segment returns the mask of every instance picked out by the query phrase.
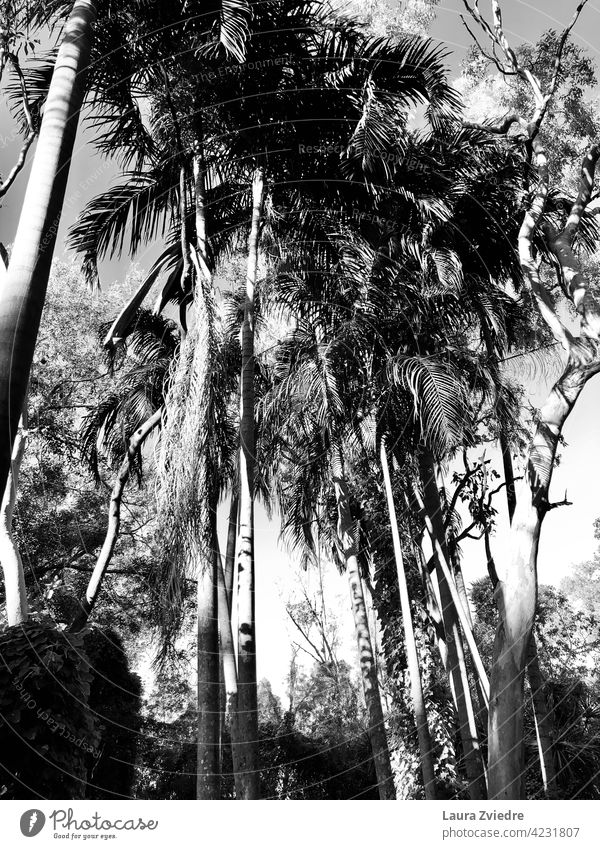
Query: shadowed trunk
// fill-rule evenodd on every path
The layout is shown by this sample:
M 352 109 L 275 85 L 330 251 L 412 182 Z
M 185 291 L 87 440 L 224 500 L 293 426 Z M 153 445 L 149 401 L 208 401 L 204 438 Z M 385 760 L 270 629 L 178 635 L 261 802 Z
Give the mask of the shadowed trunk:
M 33 356 L 45 299 L 53 252 L 60 221 L 79 116 L 84 96 L 84 73 L 88 65 L 96 4 L 90 0 L 77 0 L 70 14 L 58 54 L 46 102 L 36 151 L 28 183 L 5 284 L 0 293 L 0 492 L 4 492 L 11 466 L 12 452 L 25 399 Z
M 241 371 L 239 531 L 237 562 L 238 584 L 238 710 L 236 724 L 238 762 L 234 764 L 236 797 L 240 799 L 259 799 L 260 782 L 258 759 L 258 720 L 255 627 L 254 528 L 254 482 L 255 468 L 254 395 L 254 303 L 258 261 L 258 252 L 264 197 L 264 176 L 261 169 L 256 169 L 253 181 L 253 208 L 249 242 L 244 317 L 241 332 L 242 367 Z
M 474 800 L 487 798 L 484 768 L 476 727 L 471 696 L 464 658 L 464 652 L 456 605 L 442 559 L 448 564 L 448 552 L 443 521 L 442 506 L 439 493 L 434 462 L 429 452 L 425 451 L 419 454 L 420 473 L 423 489 L 423 503 L 425 516 L 431 535 L 439 589 L 441 610 L 447 641 L 449 679 L 455 698 L 466 773 L 469 784 L 469 795 Z
M 70 632 L 77 633 L 84 628 L 92 611 L 101 588 L 104 577 L 110 565 L 120 530 L 121 508 L 123 493 L 131 472 L 135 458 L 146 439 L 159 424 L 162 417 L 162 408 L 160 408 L 139 428 L 135 432 L 129 442 L 127 455 L 120 468 L 112 490 L 108 513 L 108 524 L 104 542 L 84 596 L 80 603 L 80 609 L 69 629 Z
M 406 649 L 406 655 L 410 681 L 411 696 L 417 730 L 422 774 L 426 799 L 436 799 L 435 782 L 431 741 L 422 686 L 419 660 L 415 638 L 401 544 L 391 482 L 385 440 L 381 440 L 380 455 L 393 541 Z
M 338 512 L 338 536 L 343 550 L 350 591 L 358 648 L 360 668 L 368 720 L 368 732 L 370 740 L 380 799 L 385 800 L 396 798 L 378 681 L 374 654 L 368 624 L 368 620 L 354 537 L 354 525 L 351 514 L 347 483 L 345 478 L 342 457 L 339 448 L 334 448 L 332 452 L 332 473 Z
M 235 561 L 238 532 L 239 496 L 239 492 L 237 488 L 232 491 L 231 497 L 230 510 L 228 519 L 227 538 L 225 557 L 224 579 L 227 595 L 227 600 L 231 610 L 233 606 L 233 591 L 235 575 Z
M 199 553 L 197 576 L 197 618 L 198 656 L 197 661 L 198 683 L 197 769 L 196 796 L 198 800 L 218 799 L 220 794 L 219 749 L 219 630 L 218 593 L 220 560 L 218 551 L 213 546 L 207 553 Z M 216 534 L 215 528 L 211 537 L 214 541 Z

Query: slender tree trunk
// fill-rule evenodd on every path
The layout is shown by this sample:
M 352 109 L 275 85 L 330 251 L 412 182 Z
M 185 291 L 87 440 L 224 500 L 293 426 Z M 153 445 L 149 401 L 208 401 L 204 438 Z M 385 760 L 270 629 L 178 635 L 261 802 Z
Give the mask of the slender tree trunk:
M 457 590 L 459 597 L 464 609 L 471 633 L 472 633 L 475 640 L 474 629 L 474 624 L 459 557 L 458 552 L 455 546 L 451 553 L 452 567 Z M 479 709 L 478 714 L 479 721 L 482 728 L 486 729 L 488 722 L 488 698 L 483 690 L 479 676 L 476 676 L 475 681 Z
M 537 740 L 540 757 L 540 765 L 545 794 L 548 799 L 557 799 L 558 795 L 553 752 L 553 712 L 548 706 L 544 690 L 545 681 L 540 671 L 535 636 L 532 632 L 528 647 L 527 668 L 532 697 Z
M 223 678 L 226 695 L 226 708 L 225 713 L 227 726 L 231 724 L 235 718 L 237 702 L 237 671 L 234 642 L 231 620 L 231 610 L 227 596 L 224 573 L 220 556 L 219 557 L 219 568 L 218 601 L 220 642 L 223 661 Z
M 218 598 L 221 561 L 217 535 L 216 516 L 219 488 L 209 451 L 211 407 L 211 400 L 203 406 L 205 439 L 197 484 L 204 497 L 198 510 L 197 548 L 199 565 L 197 603 L 198 661 L 197 707 L 198 715 L 196 798 L 200 800 L 218 799 L 221 794 L 221 744 L 219 606 Z M 181 280 L 183 288 L 194 267 L 197 304 L 197 337 L 194 359 L 199 358 L 196 376 L 203 397 L 211 399 L 212 395 L 211 383 L 214 367 L 216 309 L 212 275 L 207 260 L 206 173 L 202 124 L 198 125 L 195 153 L 193 161 L 196 243 L 189 245 L 186 221 L 186 192 L 185 156 L 177 115 L 171 98 L 168 80 L 165 72 L 165 84 L 176 135 L 176 146 L 180 155 L 180 236 L 183 266 Z M 209 559 L 203 554 L 208 542 L 211 552 Z M 182 304 L 181 319 L 184 327 L 185 317 Z
M 108 524 L 104 542 L 93 571 L 84 596 L 80 603 L 80 609 L 69 629 L 73 634 L 81 631 L 85 626 L 93 609 L 101 588 L 104 577 L 110 565 L 120 530 L 121 512 L 121 506 L 124 489 L 129 479 L 134 460 L 146 439 L 159 424 L 162 417 L 162 408 L 160 408 L 139 428 L 135 432 L 129 442 L 127 455 L 122 463 L 112 490 L 108 514 Z
M 230 609 L 233 609 L 233 592 L 235 573 L 235 561 L 238 532 L 239 492 L 237 488 L 232 491 L 228 521 L 227 538 L 224 575 L 225 587 L 227 594 L 227 598 Z
M 13 518 L 17 497 L 20 470 L 27 443 L 27 400 L 25 399 L 23 415 L 13 450 L 12 464 L 0 510 L 0 561 L 4 578 L 7 621 L 9 626 L 23 624 L 28 619 L 28 607 L 23 564 L 13 533 Z
M 254 524 L 254 477 L 255 473 L 254 390 L 254 303 L 258 261 L 258 251 L 264 199 L 264 175 L 261 169 L 256 169 L 253 181 L 253 209 L 249 241 L 245 307 L 241 335 L 242 359 L 240 421 L 240 483 L 239 532 L 237 562 L 238 584 L 238 713 L 235 730 L 238 736 L 240 761 L 235 765 L 237 799 L 259 799 L 260 780 L 258 758 L 258 720 L 255 627 Z
M 338 512 L 338 536 L 343 549 L 350 591 L 359 655 L 360 668 L 369 726 L 368 730 L 378 785 L 380 800 L 396 799 L 376 668 L 375 659 L 368 624 L 367 614 L 354 537 L 354 524 L 352 519 L 349 501 L 348 486 L 345 478 L 341 451 L 335 447 L 332 452 L 332 473 Z
M 442 557 L 448 565 L 448 553 L 443 522 L 442 507 L 438 489 L 434 462 L 429 452 L 422 452 L 419 457 L 420 470 L 424 496 L 424 509 L 431 535 L 439 587 L 441 611 L 447 640 L 448 662 L 451 683 L 456 699 L 458 719 L 466 772 L 469 783 L 469 795 L 475 800 L 487 798 L 483 763 L 476 727 L 468 679 L 464 659 L 464 653 L 456 606 L 449 583 L 453 579 L 443 567 Z
M 88 65 L 96 6 L 91 0 L 76 0 L 66 25 L 63 40 L 59 50 L 45 107 L 39 138 L 15 239 L 6 281 L 0 293 L 0 492 L 4 492 L 11 465 L 12 451 L 23 406 L 44 303 L 54 247 L 60 220 L 80 111 L 84 96 L 84 73 Z
M 381 440 L 380 455 L 393 541 L 404 631 L 407 662 L 410 680 L 411 695 L 417 729 L 422 773 L 426 799 L 436 799 L 432 747 L 422 686 L 419 661 L 410 606 L 410 601 L 404 566 L 403 556 L 389 470 L 389 466 L 385 441 Z
M 219 624 L 218 601 L 219 569 L 220 565 L 218 552 L 213 546 L 206 557 L 205 553 L 199 552 L 197 576 L 198 700 L 197 772 L 196 795 L 197 800 L 219 799 L 220 795 L 219 746 Z M 213 541 L 216 535 L 216 528 L 212 536 Z

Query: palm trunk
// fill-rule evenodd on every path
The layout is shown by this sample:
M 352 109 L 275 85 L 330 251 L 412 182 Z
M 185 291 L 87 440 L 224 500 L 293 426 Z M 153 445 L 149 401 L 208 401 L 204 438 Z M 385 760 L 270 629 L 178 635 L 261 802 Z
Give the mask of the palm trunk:
M 528 648 L 527 663 L 527 670 L 532 696 L 536 734 L 540 759 L 540 766 L 545 794 L 548 799 L 557 799 L 558 795 L 553 752 L 553 716 L 552 711 L 548 706 L 544 690 L 544 679 L 540 670 L 535 637 L 532 633 Z
M 203 548 L 209 540 L 211 554 L 207 561 L 200 555 L 197 601 L 198 666 L 197 697 L 197 767 L 196 798 L 200 800 L 218 799 L 221 794 L 221 744 L 219 610 L 219 584 L 221 563 L 216 524 L 216 512 L 218 500 L 218 484 L 214 479 L 207 445 L 204 445 L 198 485 L 204 496 L 203 503 L 199 511 L 198 545 Z M 206 193 L 206 173 L 202 127 L 198 126 L 198 135 L 193 163 L 196 239 L 196 245 L 188 244 L 186 221 L 186 189 L 185 156 L 177 115 L 171 98 L 168 80 L 165 72 L 165 85 L 172 115 L 177 147 L 181 158 L 180 177 L 180 236 L 182 256 L 182 289 L 191 271 L 190 259 L 195 272 L 195 284 L 198 307 L 197 316 L 198 335 L 194 357 L 200 359 L 196 377 L 204 398 L 211 399 L 211 382 L 214 365 L 212 360 L 215 348 L 215 300 L 211 273 L 207 260 Z M 211 400 L 205 404 L 203 426 L 207 435 L 205 439 L 210 439 L 210 418 Z M 185 328 L 185 308 L 182 301 L 180 313 L 182 327 Z
M 197 635 L 198 656 L 197 661 L 198 683 L 197 769 L 196 796 L 198 800 L 218 799 L 220 794 L 219 749 L 219 649 L 218 608 L 219 562 L 218 552 L 213 546 L 206 557 L 200 554 L 197 573 Z M 211 537 L 214 541 L 216 533 L 215 528 Z
M 232 491 L 228 521 L 227 539 L 225 558 L 224 580 L 228 603 L 231 610 L 233 607 L 233 592 L 235 573 L 235 560 L 238 531 L 239 495 L 237 488 Z
M 237 558 L 238 588 L 238 714 L 236 722 L 240 760 L 234 767 L 236 774 L 236 796 L 241 799 L 259 799 L 258 732 L 257 679 L 256 672 L 254 544 L 254 477 L 255 473 L 254 392 L 254 303 L 258 261 L 258 251 L 264 199 L 264 175 L 261 169 L 256 169 L 253 181 L 253 209 L 249 241 L 245 307 L 241 335 L 242 363 L 241 378 L 240 433 L 240 492 L 238 553 Z
M 448 663 L 451 685 L 455 695 L 460 733 L 464 755 L 465 769 L 469 783 L 469 794 L 473 800 L 483 799 L 487 797 L 483 764 L 476 727 L 468 679 L 466 672 L 462 639 L 457 613 L 460 599 L 453 599 L 451 584 L 452 578 L 447 569 L 448 553 L 443 522 L 442 507 L 437 484 L 434 462 L 429 452 L 424 452 L 419 455 L 419 463 L 424 496 L 424 513 L 432 539 L 440 597 L 441 612 L 447 637 Z M 444 570 L 444 558 L 446 566 Z
M 385 441 L 382 439 L 380 451 L 381 462 L 393 540 L 405 641 L 407 662 L 410 680 L 411 695 L 417 730 L 422 773 L 426 799 L 436 799 L 435 780 L 431 741 L 422 686 L 419 660 L 415 638 L 401 544 L 391 482 Z
M 239 762 L 235 724 L 237 713 L 237 699 L 238 695 L 237 680 L 237 668 L 231 617 L 231 605 L 228 597 L 222 560 L 219 552 L 218 599 L 219 634 L 221 669 L 221 692 L 223 697 L 220 707 L 220 738 L 221 748 L 225 730 L 229 730 L 233 760 L 235 764 Z M 218 539 L 216 539 L 216 546 L 218 551 Z M 220 771 L 222 776 L 222 765 Z
M 451 554 L 453 573 L 457 591 L 467 619 L 470 631 L 474 638 L 474 624 L 459 557 L 456 545 Z M 488 722 L 488 705 L 489 699 L 488 695 L 484 692 L 480 678 L 476 676 L 475 682 L 477 693 L 477 699 L 479 707 L 478 713 L 478 717 L 481 727 L 486 729 Z
M 0 558 L 4 579 L 7 621 L 9 626 L 23 624 L 28 619 L 28 607 L 23 564 L 18 547 L 15 541 L 12 528 L 14 511 L 17 498 L 19 474 L 27 442 L 27 400 L 25 399 L 23 415 L 13 450 L 12 464 L 0 510 Z
M 84 75 L 89 59 L 96 3 L 91 0 L 76 0 L 66 25 L 63 40 L 59 50 L 45 107 L 39 138 L 15 239 L 6 281 L 0 293 L 0 491 L 4 493 L 11 465 L 12 451 L 23 406 L 44 303 L 54 247 L 60 220 L 80 111 L 84 96 Z
M 162 417 L 162 408 L 160 408 L 134 433 L 129 442 L 127 454 L 120 468 L 112 490 L 108 514 L 108 525 L 103 545 L 78 612 L 70 628 L 70 632 L 77 633 L 85 627 L 96 601 L 101 588 L 104 577 L 110 565 L 120 530 L 121 506 L 124 489 L 129 479 L 134 460 L 146 439 L 159 424 Z
M 375 659 L 368 625 L 368 621 L 353 531 L 354 527 L 350 509 L 348 487 L 344 473 L 342 456 L 339 447 L 332 450 L 332 473 L 338 512 L 338 536 L 343 549 L 350 592 L 358 647 L 360 668 L 369 726 L 368 731 L 378 785 L 380 799 L 385 800 L 396 798 L 376 669 Z

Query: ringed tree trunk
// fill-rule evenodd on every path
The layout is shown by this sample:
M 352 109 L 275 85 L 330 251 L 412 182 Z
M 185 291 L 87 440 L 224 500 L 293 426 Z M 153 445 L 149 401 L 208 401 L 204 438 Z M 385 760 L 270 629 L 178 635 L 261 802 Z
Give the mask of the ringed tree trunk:
M 215 526 L 212 535 L 213 545 L 210 550 L 199 553 L 197 575 L 197 644 L 198 648 L 197 663 L 198 682 L 197 763 L 196 798 L 200 800 L 218 799 L 220 795 L 219 748 L 219 699 L 220 682 L 219 665 L 218 594 L 220 559 L 218 550 L 214 545 L 216 534 Z M 212 521 L 216 525 L 216 515 Z
M 448 565 L 449 559 L 443 522 L 442 507 L 438 488 L 434 461 L 429 451 L 423 451 L 419 456 L 420 475 L 423 488 L 423 507 L 430 529 L 440 596 L 440 604 L 446 639 L 449 681 L 455 700 L 467 778 L 469 783 L 469 795 L 474 801 L 487 798 L 485 774 L 477 731 L 471 695 L 465 662 L 464 651 L 457 610 L 447 576 L 443 568 L 442 557 Z
M 0 492 L 4 492 L 11 465 L 12 451 L 23 406 L 44 303 L 54 247 L 58 231 L 80 111 L 84 97 L 84 77 L 89 58 L 97 4 L 91 0 L 76 0 L 66 25 L 49 89 L 39 136 L 5 283 L 0 293 Z
M 237 713 L 237 664 L 235 654 L 235 645 L 231 620 L 231 607 L 227 592 L 224 569 L 217 536 L 215 534 L 215 550 L 218 554 L 218 618 L 220 658 L 220 701 L 219 705 L 220 767 L 221 778 L 223 773 L 222 766 L 223 740 L 225 729 L 229 730 L 232 752 L 237 745 L 237 736 L 235 732 L 235 724 Z
M 380 799 L 385 800 L 395 799 L 396 797 L 382 707 L 374 654 L 370 635 L 366 608 L 354 536 L 354 525 L 351 514 L 347 482 L 345 478 L 342 455 L 340 449 L 336 447 L 332 451 L 332 475 L 338 511 L 338 536 L 343 550 L 350 591 L 358 647 L 360 668 L 367 712 L 368 728 Z
M 239 501 L 239 531 L 237 561 L 238 589 L 238 711 L 235 725 L 238 745 L 234 767 L 236 786 L 236 797 L 240 799 L 259 799 L 260 782 L 258 758 L 258 717 L 255 629 L 254 518 L 255 439 L 254 418 L 254 306 L 259 244 L 264 202 L 264 174 L 262 168 L 256 168 L 253 180 L 253 207 L 249 241 L 244 318 L 241 330 L 241 347 L 242 355 L 240 409 L 240 478 Z
M 77 633 L 85 627 L 99 595 L 104 578 L 112 560 L 120 529 L 121 517 L 121 507 L 124 489 L 129 479 L 134 460 L 147 438 L 161 422 L 163 409 L 159 408 L 149 419 L 135 431 L 129 442 L 127 455 L 121 465 L 115 482 L 112 489 L 108 513 L 108 525 L 104 541 L 84 596 L 80 603 L 80 609 L 69 629 L 71 633 Z
M 407 662 L 410 680 L 411 695 L 417 730 L 422 773 L 426 799 L 436 799 L 432 747 L 422 686 L 419 660 L 410 606 L 410 602 L 397 519 L 390 476 L 388 457 L 384 438 L 379 449 L 392 534 L 405 639 Z
M 203 432 L 202 451 L 196 484 L 201 495 L 197 515 L 198 523 L 195 542 L 199 557 L 197 593 L 198 673 L 197 700 L 198 717 L 197 732 L 197 768 L 196 797 L 201 800 L 216 799 L 221 796 L 221 690 L 219 585 L 222 568 L 217 535 L 216 516 L 219 489 L 218 469 L 214 468 L 210 455 L 209 440 L 219 437 L 211 433 L 212 378 L 216 348 L 215 333 L 216 306 L 211 271 L 208 264 L 206 206 L 206 167 L 204 157 L 203 126 L 199 124 L 193 159 L 196 245 L 189 245 L 185 222 L 185 199 L 186 195 L 185 158 L 176 112 L 170 99 L 176 136 L 176 143 L 181 156 L 180 181 L 181 225 L 180 234 L 183 264 L 182 281 L 183 286 L 193 265 L 195 273 L 196 298 L 198 303 L 194 360 L 197 364 L 196 379 L 200 390 L 199 401 L 202 413 L 199 427 Z M 180 312 L 182 327 L 185 322 L 185 307 L 182 301 Z M 211 553 L 206 557 L 207 548 Z
M 7 620 L 9 627 L 25 623 L 28 618 L 28 606 L 23 565 L 19 550 L 14 538 L 12 528 L 14 511 L 16 504 L 18 489 L 19 474 L 27 442 L 27 399 L 25 399 L 23 414 L 13 449 L 12 465 L 0 509 L 0 564 L 2 568 L 4 579 Z
M 234 489 L 231 494 L 230 509 L 228 520 L 226 549 L 225 554 L 224 580 L 227 596 L 227 600 L 231 610 L 233 607 L 233 591 L 235 575 L 235 568 L 236 548 L 238 533 L 239 493 L 236 483 L 234 482 Z

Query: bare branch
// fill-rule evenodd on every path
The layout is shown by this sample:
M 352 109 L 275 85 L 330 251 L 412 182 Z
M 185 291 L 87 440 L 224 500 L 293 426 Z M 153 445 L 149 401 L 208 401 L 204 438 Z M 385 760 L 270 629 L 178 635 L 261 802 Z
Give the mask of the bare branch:
M 486 52 L 462 14 L 459 16 L 464 26 L 476 45 L 481 54 L 489 61 L 495 64 L 500 73 L 504 75 L 515 75 L 516 72 L 506 67 L 500 63 L 495 51 L 495 45 L 492 46 L 492 52 L 490 53 Z
M 518 123 L 525 128 L 526 124 L 514 111 L 506 115 L 498 124 L 488 123 L 463 122 L 463 126 L 470 129 L 475 129 L 499 135 L 506 135 L 513 124 Z
M 565 495 L 563 500 L 559 502 L 548 503 L 546 510 L 547 512 L 554 509 L 564 506 L 572 506 L 573 503 L 569 501 L 567 496 L 567 492 L 565 489 Z
M 544 212 L 548 193 L 548 164 L 545 150 L 539 139 L 533 141 L 535 158 L 538 172 L 538 186 L 530 207 L 525 214 L 518 237 L 520 263 L 526 280 L 529 284 L 536 301 L 540 314 L 558 342 L 569 352 L 574 338 L 560 319 L 550 296 L 541 279 L 539 271 L 539 264 L 533 256 L 533 238 Z
M 16 178 L 23 168 L 25 164 L 28 152 L 34 141 L 37 135 L 37 130 L 35 124 L 29 105 L 27 88 L 24 76 L 17 57 L 13 53 L 9 52 L 5 56 L 5 61 L 9 62 L 17 75 L 21 91 L 21 96 L 24 114 L 27 126 L 27 132 L 18 157 L 16 162 L 5 179 L 0 185 L 0 197 L 3 197 L 13 184 Z
M 600 341 L 600 304 L 591 290 L 578 258 L 573 248 L 573 243 L 578 231 L 582 216 L 591 198 L 597 162 L 600 157 L 600 144 L 594 144 L 587 152 L 582 163 L 580 182 L 578 195 L 572 207 L 564 229 L 558 234 L 547 226 L 546 234 L 550 249 L 560 265 L 563 289 L 581 317 L 582 334 Z

